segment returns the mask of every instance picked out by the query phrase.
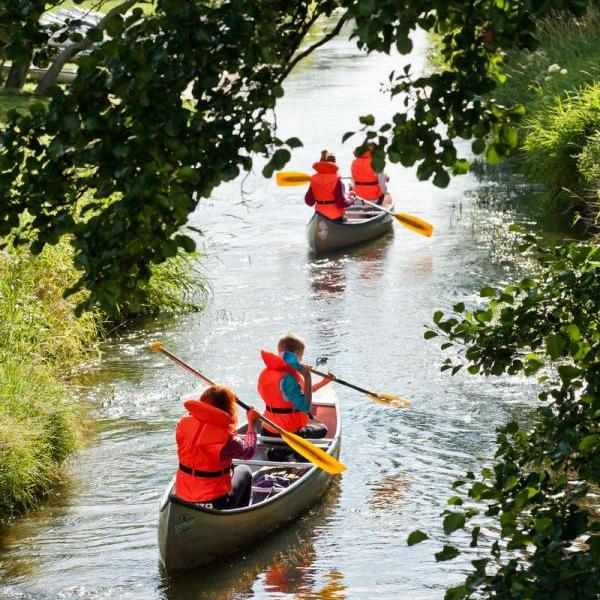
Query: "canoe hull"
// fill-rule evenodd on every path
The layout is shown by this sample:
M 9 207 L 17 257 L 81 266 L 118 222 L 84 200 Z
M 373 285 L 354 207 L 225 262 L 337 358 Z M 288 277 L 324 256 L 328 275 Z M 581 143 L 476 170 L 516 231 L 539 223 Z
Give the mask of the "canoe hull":
M 346 223 L 339 223 L 331 220 L 316 212 L 313 215 L 307 226 L 307 238 L 310 249 L 315 253 L 319 254 L 357 245 L 383 236 L 391 230 L 393 225 L 393 216 L 381 211 L 374 213 L 373 217 L 363 221 L 353 222 L 352 218 Z M 393 208 L 393 206 L 386 206 L 386 208 Z M 351 210 L 346 212 L 351 215 Z
M 174 479 L 168 487 L 160 504 L 158 534 L 161 559 L 168 572 L 187 569 L 211 562 L 233 553 L 267 535 L 283 525 L 296 519 L 323 496 L 333 476 L 315 467 L 310 467 L 303 476 L 286 490 L 261 503 L 245 508 L 228 511 L 201 509 L 173 498 L 171 491 Z M 339 417 L 337 433 L 326 452 L 339 458 L 341 442 Z M 338 412 L 337 401 L 334 407 Z

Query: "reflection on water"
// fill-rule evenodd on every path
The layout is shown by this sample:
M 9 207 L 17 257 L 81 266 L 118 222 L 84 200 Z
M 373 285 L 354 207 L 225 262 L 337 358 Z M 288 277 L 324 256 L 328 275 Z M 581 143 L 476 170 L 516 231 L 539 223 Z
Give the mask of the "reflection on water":
M 410 488 L 410 480 L 405 473 L 400 472 L 386 475 L 377 480 L 369 482 L 368 486 L 372 492 L 371 497 L 368 502 L 371 507 L 377 510 L 381 510 L 386 511 L 395 506 L 400 506 L 403 502 Z
M 162 572 L 161 587 L 163 600 L 229 600 L 253 597 L 254 592 L 261 590 L 268 593 L 301 594 L 300 598 L 343 598 L 343 596 L 320 595 L 316 590 L 319 586 L 312 567 L 316 554 L 314 543 L 318 534 L 326 528 L 339 502 L 340 485 L 338 481 L 334 481 L 322 501 L 310 509 L 308 513 L 295 522 L 272 534 L 260 542 L 218 565 L 204 566 L 194 570 L 169 576 Z M 334 576 L 337 587 L 341 589 L 338 576 Z M 332 589 L 329 584 L 324 587 L 325 593 Z

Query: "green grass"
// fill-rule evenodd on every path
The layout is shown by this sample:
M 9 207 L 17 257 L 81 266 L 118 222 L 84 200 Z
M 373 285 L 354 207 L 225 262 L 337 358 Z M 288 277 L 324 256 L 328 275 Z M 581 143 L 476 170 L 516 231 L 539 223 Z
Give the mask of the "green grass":
M 25 249 L 0 250 L 0 404 L 0 521 L 36 505 L 60 479 L 62 462 L 78 447 L 81 433 L 78 417 L 79 405 L 69 392 L 69 375 L 91 357 L 96 340 L 103 334 L 104 321 L 99 313 L 86 313 L 80 318 L 74 317 L 74 308 L 80 297 L 62 299 L 62 291 L 73 283 L 78 274 L 72 266 L 72 250 L 66 242 L 53 247 L 47 246 L 39 256 L 34 257 Z M 155 268 L 147 292 L 147 300 L 139 312 L 132 314 L 124 306 L 123 315 L 130 318 L 163 313 L 171 314 L 200 308 L 206 291 L 205 280 L 195 267 L 197 259 L 194 255 L 181 255 Z
M 555 208 L 570 218 L 574 211 L 585 213 L 597 221 L 600 180 L 600 158 L 597 145 L 590 147 L 594 133 L 600 129 L 600 9 L 593 8 L 580 18 L 567 18 L 558 14 L 539 22 L 538 38 L 541 44 L 537 50 L 512 52 L 507 55 L 508 82 L 495 91 L 495 98 L 502 103 L 523 103 L 528 111 L 520 130 L 522 170 L 530 179 L 546 184 Z
M 9 92 L 4 90 L 0 90 L 0 125 L 5 125 L 9 111 L 14 110 L 22 114 L 28 112 L 30 106 L 35 103 L 40 101 L 40 99 L 35 97 L 31 92 L 33 86 L 27 85 L 24 92 Z
M 99 331 L 99 315 L 87 314 L 77 320 L 73 313 L 74 299 L 69 301 L 62 299 L 62 290 L 74 280 L 75 272 L 69 267 L 70 249 L 65 245 L 45 249 L 37 258 L 22 250 L 0 251 L 0 394 L 0 520 L 34 505 L 40 497 L 48 493 L 60 477 L 60 467 L 65 458 L 77 447 L 79 431 L 76 422 L 76 404 L 67 398 L 66 376 L 87 357 Z
M 60 4 L 60 8 L 65 8 L 76 7 L 89 10 L 106 13 L 113 8 L 123 3 L 124 0 L 85 0 L 82 2 L 76 2 L 73 0 L 66 0 Z M 155 12 L 155 2 L 151 0 L 144 1 L 142 0 L 136 4 L 133 8 L 138 6 L 147 14 Z

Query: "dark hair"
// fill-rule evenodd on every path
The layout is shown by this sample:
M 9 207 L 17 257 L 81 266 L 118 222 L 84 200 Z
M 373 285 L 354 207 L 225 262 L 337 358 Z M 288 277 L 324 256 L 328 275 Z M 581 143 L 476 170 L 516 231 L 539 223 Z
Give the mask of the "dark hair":
M 321 153 L 320 161 L 323 162 L 330 162 L 335 163 L 336 159 L 334 155 L 327 150 L 322 150 Z
M 278 352 L 288 351 L 296 353 L 304 350 L 305 346 L 304 342 L 301 338 L 296 335 L 292 333 L 288 333 L 280 338 L 278 342 Z
M 208 388 L 204 391 L 200 397 L 200 400 L 225 412 L 235 419 L 237 418 L 237 410 L 236 395 L 229 389 L 223 386 L 216 385 Z

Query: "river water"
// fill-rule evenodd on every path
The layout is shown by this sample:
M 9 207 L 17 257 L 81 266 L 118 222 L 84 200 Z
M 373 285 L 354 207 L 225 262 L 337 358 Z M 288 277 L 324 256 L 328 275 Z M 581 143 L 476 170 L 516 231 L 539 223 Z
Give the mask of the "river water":
M 69 464 L 64 484 L 43 508 L 3 529 L 0 536 L 0 597 L 15 599 L 150 599 L 171 600 L 271 598 L 307 599 L 442 598 L 446 587 L 459 582 L 473 556 L 466 541 L 454 535 L 465 553 L 450 563 L 436 563 L 433 556 L 443 545 L 440 516 L 454 480 L 493 456 L 495 426 L 526 412 L 534 400 L 533 389 L 524 382 L 440 373 L 444 356 L 436 342 L 423 341 L 424 326 L 437 308 L 447 310 L 458 301 L 477 304 L 479 287 L 504 281 L 519 268 L 507 224 L 531 219 L 488 201 L 505 193 L 492 184 L 483 186 L 471 175 L 456 180 L 444 191 L 416 180 L 414 170 L 392 164 L 390 189 L 400 209 L 434 223 L 434 237 L 427 239 L 398 226 L 387 238 L 326 258 L 314 258 L 307 251 L 303 228 L 311 213 L 301 200 L 305 188 L 279 188 L 256 174 L 240 181 L 221 186 L 192 216 L 191 224 L 205 232 L 207 255 L 200 268 L 209 275 L 212 292 L 205 312 L 155 321 L 117 336 L 103 347 L 102 361 L 88 376 L 80 392 L 88 399 L 95 422 L 89 444 Z M 170 579 L 160 570 L 156 537 L 158 500 L 176 467 L 173 428 L 182 411 L 182 400 L 202 389 L 186 372 L 147 351 L 147 343 L 156 339 L 210 377 L 233 387 L 244 401 L 255 403 L 261 348 L 273 349 L 279 334 L 294 330 L 307 340 L 307 360 L 326 354 L 331 370 L 352 382 L 412 399 L 411 410 L 387 409 L 348 389 L 340 387 L 344 432 L 341 458 L 349 469 L 333 484 L 324 500 L 298 521 L 228 562 Z M 400 59 L 360 53 L 350 41 L 340 38 L 321 49 L 289 78 L 277 116 L 282 137 L 298 135 L 306 144 L 296 152 L 289 168 L 307 171 L 324 147 L 334 151 L 343 172 L 349 171 L 352 143 L 340 145 L 341 133 L 355 128 L 359 114 L 389 115 L 393 109 L 378 87 Z M 427 41 L 417 35 L 412 60 L 418 70 L 426 67 Z M 432 539 L 409 549 L 405 537 L 416 527 L 428 531 Z

